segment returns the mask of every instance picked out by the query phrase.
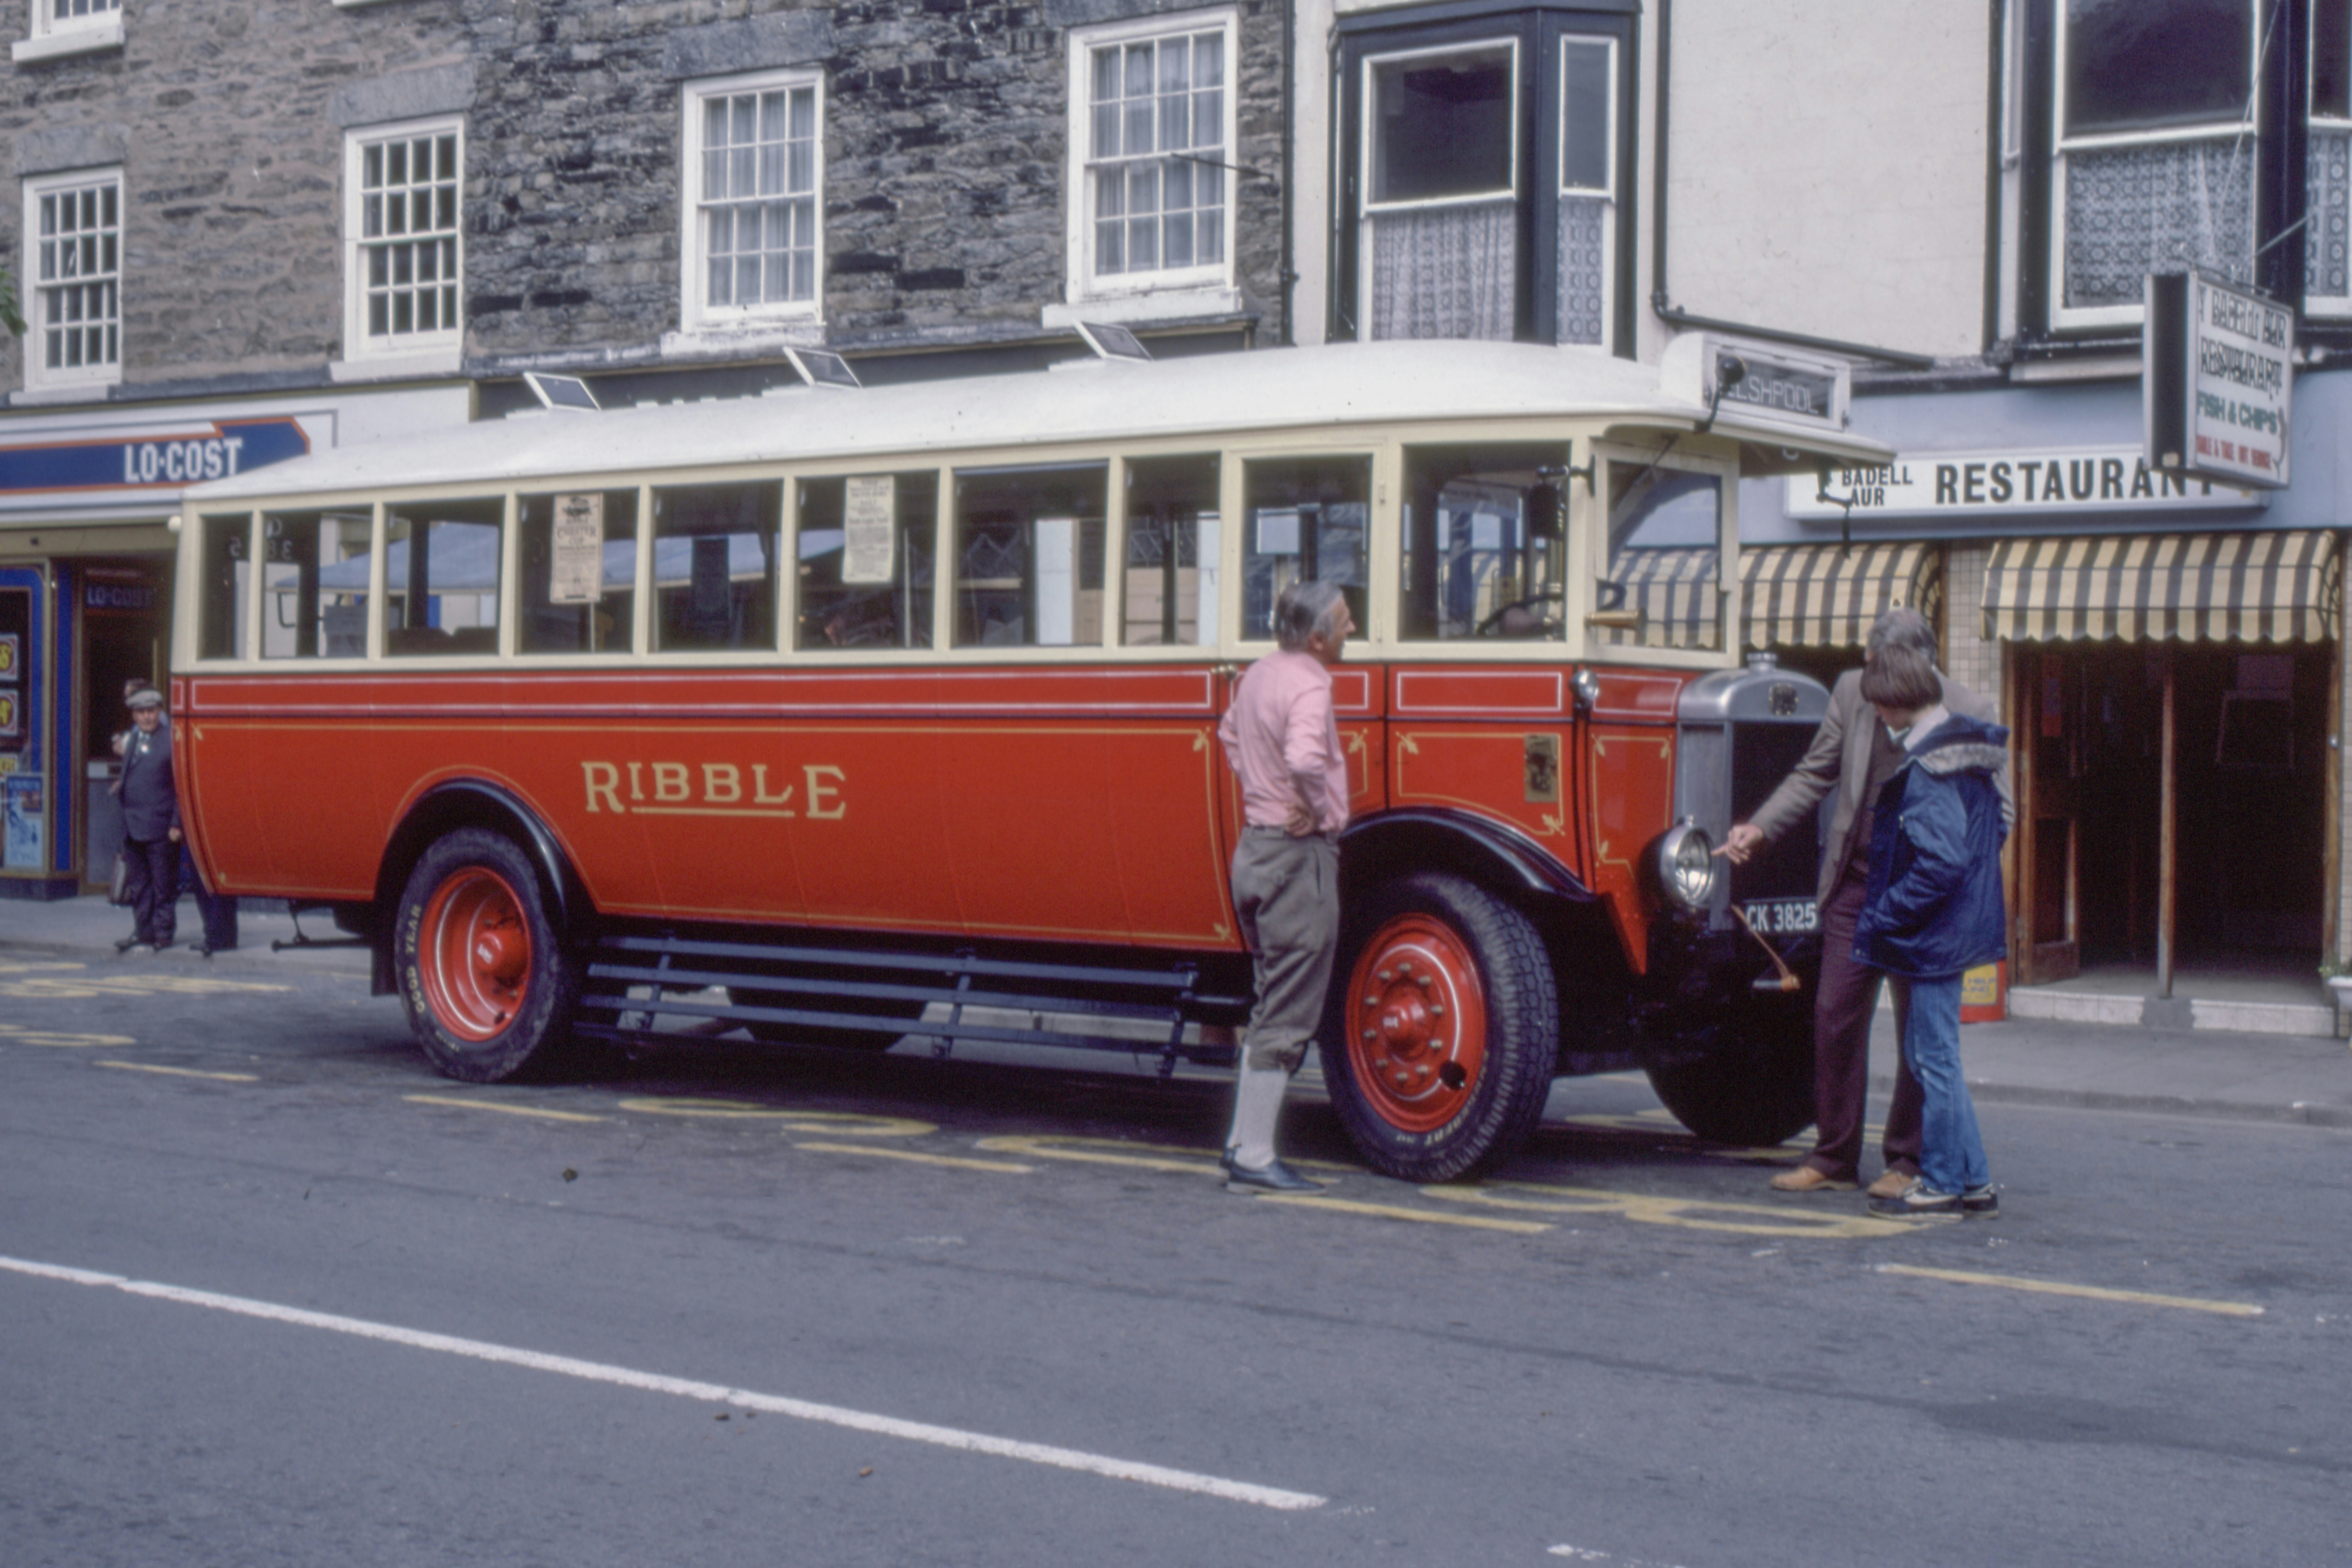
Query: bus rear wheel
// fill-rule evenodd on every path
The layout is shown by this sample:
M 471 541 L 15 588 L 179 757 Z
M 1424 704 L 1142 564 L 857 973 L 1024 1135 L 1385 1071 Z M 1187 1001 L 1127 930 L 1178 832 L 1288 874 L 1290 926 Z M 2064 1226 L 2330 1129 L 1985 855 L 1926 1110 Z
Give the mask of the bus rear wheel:
M 1470 881 L 1443 873 L 1421 873 L 1387 885 L 1350 913 L 1321 1040 L 1321 1061 L 1333 1106 L 1367 1163 L 1385 1175 L 1419 1182 L 1445 1181 L 1499 1165 L 1521 1147 L 1538 1122 L 1558 1060 L 1558 1004 L 1549 955 L 1527 916 Z
M 509 1078 L 547 1057 L 564 1037 L 577 993 L 578 973 L 548 914 L 535 867 L 511 840 L 489 829 L 464 827 L 431 845 L 412 871 L 401 899 L 395 930 L 394 963 L 411 1029 L 437 1071 L 465 1082 L 492 1082 Z

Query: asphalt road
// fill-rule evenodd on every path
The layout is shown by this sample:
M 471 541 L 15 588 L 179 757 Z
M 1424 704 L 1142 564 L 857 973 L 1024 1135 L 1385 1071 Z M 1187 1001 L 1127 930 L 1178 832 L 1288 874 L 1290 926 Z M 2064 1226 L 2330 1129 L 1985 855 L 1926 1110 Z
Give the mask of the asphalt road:
M 2002 1217 L 1920 1229 L 1867 1221 L 1859 1196 L 1777 1199 L 1763 1177 L 1798 1152 L 1715 1151 L 1680 1135 L 1637 1079 L 1564 1080 L 1531 1152 L 1482 1188 L 1417 1189 L 1352 1167 L 1336 1122 L 1310 1092 L 1286 1115 L 1285 1146 L 1337 1180 L 1328 1198 L 1292 1203 L 1226 1195 L 1213 1166 L 1229 1089 L 1209 1074 L 1160 1085 L 1123 1060 L 1051 1067 L 800 1050 L 664 1052 L 578 1080 L 475 1089 L 435 1078 L 359 973 L 303 956 L 121 962 L 0 948 L 0 1561 L 11 1564 L 1200 1563 L 2017 1564 L 2332 1564 L 2352 1560 L 2352 1208 L 2347 1131 L 2083 1110 L 1983 1108 Z

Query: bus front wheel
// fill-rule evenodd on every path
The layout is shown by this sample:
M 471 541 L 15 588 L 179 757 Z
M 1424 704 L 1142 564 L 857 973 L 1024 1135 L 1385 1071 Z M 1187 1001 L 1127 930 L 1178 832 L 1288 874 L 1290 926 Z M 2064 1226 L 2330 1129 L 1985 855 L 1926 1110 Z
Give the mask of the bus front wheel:
M 469 1082 L 492 1082 L 512 1077 L 562 1038 L 578 988 L 576 970 L 548 915 L 535 868 L 511 839 L 484 828 L 463 828 L 436 840 L 418 861 L 407 881 L 398 909 L 394 958 L 399 987 L 412 1029 L 434 1067 L 446 1076 Z
M 1419 1182 L 1444 1181 L 1488 1169 L 1513 1155 L 1538 1125 L 1558 1060 L 1558 1005 L 1551 964 L 1540 937 L 1526 914 L 1455 875 L 1424 872 L 1385 885 L 1349 914 L 1319 1052 L 1332 1103 L 1367 1163 L 1385 1175 Z

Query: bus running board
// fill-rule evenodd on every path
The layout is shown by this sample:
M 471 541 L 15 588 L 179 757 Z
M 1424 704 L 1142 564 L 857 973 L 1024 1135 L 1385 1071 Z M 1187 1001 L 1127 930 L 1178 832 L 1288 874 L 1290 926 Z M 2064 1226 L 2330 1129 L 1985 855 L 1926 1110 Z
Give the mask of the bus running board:
M 585 1037 L 617 1042 L 701 1043 L 734 1026 L 767 1026 L 782 1044 L 802 1030 L 855 1031 L 886 1040 L 911 1035 L 930 1039 L 934 1057 L 949 1057 L 958 1041 L 1031 1045 L 1160 1056 L 1160 1077 L 1170 1078 L 1178 1059 L 1227 1066 L 1238 1059 L 1235 1047 L 1183 1042 L 1185 1023 L 1203 1012 L 1246 1013 L 1250 997 L 1203 994 L 1197 963 L 1179 963 L 1157 969 L 1042 963 L 984 957 L 974 952 L 866 950 L 688 939 L 671 935 L 612 934 L 601 938 L 590 954 L 573 1031 Z M 1038 1014 L 1150 1026 L 1131 1036 L 1044 1026 Z M 966 1020 L 972 1007 L 1031 1014 L 1030 1026 Z M 658 1018 L 702 1019 L 698 1026 L 655 1027 Z

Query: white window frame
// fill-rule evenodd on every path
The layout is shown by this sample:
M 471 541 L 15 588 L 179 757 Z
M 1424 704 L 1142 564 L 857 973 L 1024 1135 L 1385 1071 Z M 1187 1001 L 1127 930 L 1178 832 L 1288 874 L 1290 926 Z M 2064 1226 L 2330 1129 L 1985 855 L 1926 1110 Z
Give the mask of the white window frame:
M 1066 297 L 1072 307 L 1091 302 L 1105 306 L 1106 320 L 1237 310 L 1241 301 L 1233 289 L 1239 172 L 1237 165 L 1239 40 L 1237 12 L 1230 9 L 1168 12 L 1068 32 L 1067 233 L 1066 260 Z M 1092 58 L 1094 50 L 1147 40 L 1193 37 L 1212 31 L 1222 34 L 1223 69 L 1221 138 L 1223 184 L 1221 260 L 1182 268 L 1156 268 L 1145 272 L 1097 273 L 1095 266 L 1096 179 L 1092 165 Z
M 825 215 L 827 99 L 824 73 L 820 69 L 799 68 L 760 72 L 688 82 L 681 95 L 682 122 L 680 173 L 680 334 L 687 337 L 757 332 L 821 323 L 826 288 Z M 815 152 L 810 193 L 815 225 L 811 296 L 807 300 L 714 306 L 709 303 L 707 232 L 702 219 L 703 108 L 709 98 L 803 89 L 814 89 Z
M 1522 121 L 1519 38 L 1508 34 L 1365 56 L 1360 61 L 1360 104 L 1359 190 L 1353 219 L 1358 228 L 1355 320 L 1364 323 L 1371 321 L 1375 288 L 1373 220 L 1377 215 L 1509 201 L 1516 207 L 1522 198 L 1520 156 Z M 1375 201 L 1372 191 L 1378 120 L 1377 69 L 1401 61 L 1482 55 L 1499 50 L 1507 52 L 1510 97 L 1507 122 L 1509 128 L 1510 169 L 1507 184 L 1502 188 L 1464 195 L 1412 201 Z M 1615 129 L 1612 121 L 1612 154 Z
M 2234 121 L 2214 121 L 2189 127 L 2171 126 L 2146 132 L 2100 132 L 2069 137 L 2067 100 L 2069 27 L 2062 7 L 2054 21 L 2054 68 L 2052 89 L 2049 255 L 2046 258 L 2048 316 L 2053 330 L 2139 327 L 2145 313 L 2143 305 L 2069 308 L 2064 304 L 2067 229 L 2066 161 L 2069 154 L 2126 147 L 2230 140 L 2242 134 L 2251 144 L 2256 133 L 2252 121 L 2262 54 L 2262 4 L 2249 5 L 2250 48 L 2248 118 Z
M 121 284 L 125 262 L 124 230 L 128 199 L 120 165 L 28 177 L 23 182 L 22 231 L 24 250 L 19 273 L 23 309 L 27 324 L 23 357 L 24 380 L 26 390 L 94 388 L 119 384 L 121 378 Z M 43 279 L 41 208 L 44 198 L 110 184 L 115 196 L 113 290 L 113 357 L 110 362 L 70 367 L 47 365 L 47 334 L 51 326 L 49 290 L 58 280 Z M 105 277 L 104 271 L 81 276 Z
M 45 59 L 122 47 L 124 40 L 122 0 L 26 0 L 28 26 L 27 37 L 11 44 L 12 59 L 17 62 Z M 61 16 L 55 15 L 59 5 L 83 7 L 81 14 Z
M 1610 35 L 1563 34 L 1560 39 L 1559 100 L 1561 122 L 1554 129 L 1559 150 L 1559 184 L 1555 199 L 1600 199 L 1603 204 L 1601 247 L 1603 279 L 1601 311 L 1602 328 L 1600 342 L 1589 344 L 1560 342 L 1562 347 L 1605 355 L 1612 353 L 1613 330 L 1619 286 L 1617 237 L 1621 204 L 1617 188 L 1619 170 L 1619 39 Z M 1568 77 L 1570 47 L 1597 46 L 1607 48 L 1604 168 L 1604 183 L 1598 188 L 1570 184 L 1565 155 L 1569 102 Z M 1556 300 L 1565 260 L 1555 254 L 1553 287 Z
M 344 363 L 383 372 L 455 373 L 462 354 L 467 249 L 464 232 L 467 157 L 466 117 L 455 115 L 352 128 L 345 132 L 342 253 L 345 302 L 342 358 Z M 431 331 L 370 333 L 368 249 L 390 237 L 369 237 L 365 231 L 364 158 L 368 148 L 391 142 L 454 134 L 457 143 L 457 212 L 449 232 L 456 249 L 456 303 L 446 321 Z

